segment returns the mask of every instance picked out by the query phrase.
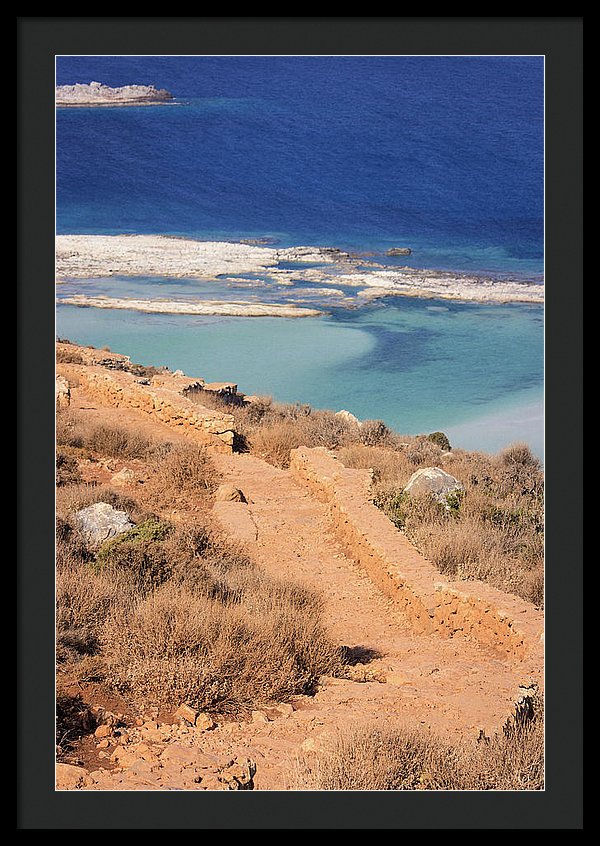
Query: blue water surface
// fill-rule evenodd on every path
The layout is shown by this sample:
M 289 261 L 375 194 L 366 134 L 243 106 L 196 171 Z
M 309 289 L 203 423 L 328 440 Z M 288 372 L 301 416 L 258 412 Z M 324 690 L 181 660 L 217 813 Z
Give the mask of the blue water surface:
M 394 246 L 411 246 L 412 255 L 387 260 L 398 264 L 540 280 L 543 272 L 543 57 L 57 57 L 57 83 L 151 84 L 172 91 L 176 103 L 147 107 L 57 109 L 57 229 L 59 233 L 152 233 L 224 240 L 270 237 L 281 245 L 318 244 L 379 254 Z M 541 306 L 484 306 L 390 298 L 353 312 L 338 311 L 319 319 L 207 318 L 57 306 L 57 334 L 77 341 L 110 347 L 146 364 L 165 364 L 205 378 L 237 380 L 242 390 L 330 408 L 345 408 L 363 418 L 378 418 L 408 434 L 444 429 L 460 447 L 495 451 L 511 441 L 526 440 L 540 456 L 543 452 L 543 312 Z M 152 279 L 123 283 L 122 291 L 151 296 L 176 284 Z
M 410 245 L 414 255 L 404 262 L 424 267 L 539 274 L 543 266 L 543 61 L 541 57 L 337 57 L 58 57 L 57 84 L 97 81 L 113 86 L 130 83 L 151 84 L 171 90 L 180 105 L 97 109 L 59 109 L 57 113 L 57 223 L 59 232 L 113 233 L 132 232 L 183 234 L 198 237 L 233 238 L 272 235 L 286 244 L 325 244 L 367 250 Z

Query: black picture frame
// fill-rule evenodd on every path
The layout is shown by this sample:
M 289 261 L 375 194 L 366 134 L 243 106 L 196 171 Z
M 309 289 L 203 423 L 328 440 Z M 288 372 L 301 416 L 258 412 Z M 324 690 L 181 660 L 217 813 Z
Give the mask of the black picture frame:
M 95 17 L 18 17 L 18 285 L 17 289 L 18 453 L 18 829 L 405 829 L 582 828 L 582 643 L 582 498 L 580 494 L 582 429 L 582 62 L 583 19 L 579 17 L 238 17 L 175 18 Z M 547 787 L 541 793 L 235 793 L 229 794 L 54 792 L 54 400 L 52 396 L 54 369 L 54 67 L 56 54 L 182 54 L 545 55 L 546 291 L 545 322 L 547 658 L 546 677 Z

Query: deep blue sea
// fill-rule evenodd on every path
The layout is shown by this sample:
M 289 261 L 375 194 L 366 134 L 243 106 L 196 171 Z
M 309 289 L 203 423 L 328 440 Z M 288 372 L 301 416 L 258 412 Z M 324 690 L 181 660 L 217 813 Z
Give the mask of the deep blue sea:
M 280 245 L 319 244 L 357 251 L 384 251 L 396 245 L 413 249 L 401 264 L 540 280 L 543 272 L 543 61 L 542 57 L 84 57 L 57 58 L 57 84 L 98 81 L 108 85 L 149 84 L 172 91 L 178 103 L 151 107 L 57 109 L 57 233 L 136 233 L 173 234 L 212 240 L 271 237 Z M 362 417 L 380 418 L 406 434 L 444 429 L 458 446 L 495 451 L 513 440 L 526 440 L 540 456 L 543 451 L 543 309 L 539 306 L 483 306 L 390 298 L 358 310 L 316 319 L 205 318 L 57 307 L 57 335 L 88 343 L 106 345 L 146 363 L 165 363 L 194 375 L 238 381 L 241 390 L 328 407 L 344 407 Z M 149 298 L 161 280 L 146 280 Z

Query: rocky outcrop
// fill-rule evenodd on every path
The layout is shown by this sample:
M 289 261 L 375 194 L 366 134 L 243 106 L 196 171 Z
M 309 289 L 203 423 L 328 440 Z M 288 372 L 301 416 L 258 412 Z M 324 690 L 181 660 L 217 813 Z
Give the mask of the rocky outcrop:
M 80 307 L 138 311 L 146 313 L 228 316 L 298 318 L 320 316 L 323 312 L 319 310 L 283 303 L 261 303 L 246 301 L 225 302 L 218 300 L 186 301 L 152 300 L 129 298 L 120 298 L 104 296 L 88 296 L 79 294 L 71 296 L 57 298 L 59 303 Z
M 410 478 L 403 491 L 412 496 L 432 495 L 436 501 L 442 503 L 446 502 L 446 497 L 450 494 L 456 493 L 464 490 L 462 483 L 454 477 L 441 469 L 436 467 L 428 467 L 417 470 Z
M 109 503 L 97 502 L 76 512 L 75 517 L 79 528 L 86 539 L 92 546 L 97 546 L 107 540 L 133 528 L 134 524 L 129 518 L 126 512 L 114 509 Z
M 394 266 L 355 257 L 334 248 L 300 246 L 283 249 L 230 242 L 214 242 L 156 235 L 70 235 L 56 236 L 56 278 L 58 282 L 75 279 L 121 276 L 156 276 L 218 280 L 225 284 L 238 284 L 263 285 L 255 274 L 264 276 L 295 293 L 298 283 L 334 287 L 338 290 L 348 286 L 358 289 L 352 304 L 358 306 L 374 298 L 393 296 L 406 296 L 476 302 L 544 302 L 544 286 L 541 282 L 477 276 L 464 273 Z M 269 303 L 254 301 L 265 308 Z M 95 298 L 94 304 L 102 303 L 102 299 Z
M 70 387 L 68 382 L 63 376 L 56 376 L 55 383 L 55 392 L 56 410 L 62 409 L 68 407 L 70 404 Z
M 84 106 L 152 104 L 163 103 L 173 99 L 173 95 L 165 89 L 158 89 L 151 85 L 129 85 L 113 88 L 94 81 L 88 84 L 78 83 L 71 85 L 56 86 L 56 104 L 60 106 Z
M 386 594 L 401 606 L 412 626 L 417 632 L 436 633 L 444 637 L 467 637 L 501 658 L 520 661 L 528 660 L 534 668 L 543 665 L 543 614 L 531 604 L 479 581 L 461 582 L 446 581 L 371 500 L 372 471 L 347 469 L 330 451 L 323 448 L 300 448 L 291 451 L 291 471 L 296 479 L 329 507 L 335 533 L 348 555 L 364 568 L 373 582 Z

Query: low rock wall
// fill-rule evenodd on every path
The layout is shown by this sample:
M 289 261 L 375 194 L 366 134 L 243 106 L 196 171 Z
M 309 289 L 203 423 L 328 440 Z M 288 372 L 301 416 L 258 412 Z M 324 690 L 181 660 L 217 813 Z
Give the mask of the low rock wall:
M 347 469 L 331 452 L 323 448 L 301 448 L 291 451 L 291 471 L 297 481 L 308 488 L 318 498 L 329 505 L 336 535 L 350 557 L 362 566 L 379 588 L 401 606 L 417 632 L 435 632 L 444 637 L 464 636 L 474 640 L 503 659 L 516 660 L 533 657 L 535 665 L 543 666 L 543 613 L 530 604 L 515 596 L 501 592 L 480 581 L 447 582 L 439 572 L 371 501 L 372 471 Z
M 73 369 L 79 385 L 86 395 L 112 407 L 130 408 L 150 415 L 169 427 L 190 432 L 212 452 L 223 453 L 231 453 L 234 439 L 234 421 L 232 415 L 219 411 L 205 408 L 190 400 L 178 392 L 178 384 L 171 388 L 165 386 L 166 379 L 162 379 L 158 385 L 141 383 L 130 373 L 114 370 L 107 371 L 104 367 L 64 365 L 63 370 Z

